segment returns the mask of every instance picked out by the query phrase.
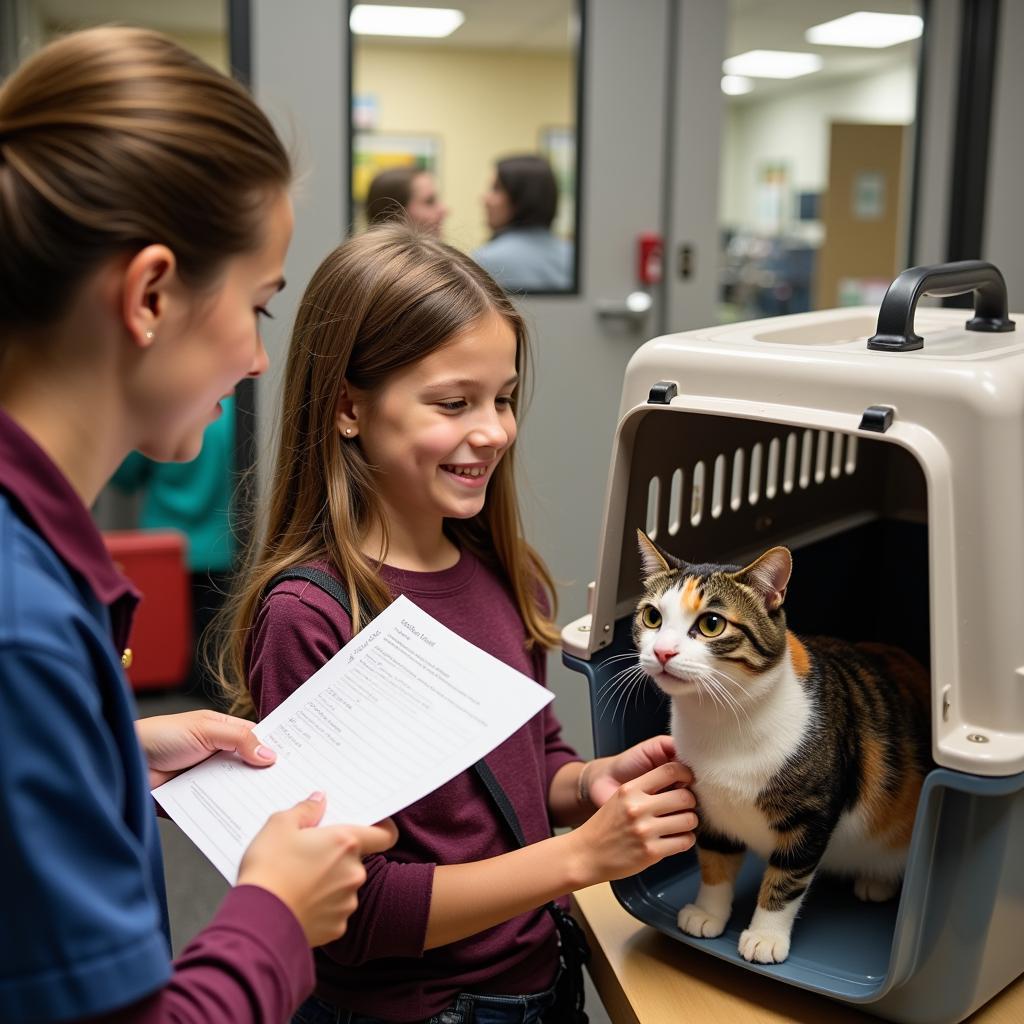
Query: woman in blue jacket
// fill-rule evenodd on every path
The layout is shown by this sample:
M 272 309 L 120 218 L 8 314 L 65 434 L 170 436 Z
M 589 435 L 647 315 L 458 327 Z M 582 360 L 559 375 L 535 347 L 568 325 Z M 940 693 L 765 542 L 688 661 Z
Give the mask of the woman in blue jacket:
M 270 819 L 242 860 L 238 881 L 211 923 L 172 965 L 151 788 L 218 749 L 233 750 L 254 766 L 272 762 L 245 722 L 208 711 L 136 722 L 121 663 L 137 595 L 111 562 L 87 510 L 105 483 L 133 448 L 159 460 L 188 460 L 197 454 L 204 429 L 239 380 L 266 368 L 257 320 L 279 287 L 292 225 L 289 160 L 267 119 L 241 88 L 156 33 L 108 27 L 68 36 L 32 57 L 0 87 L 0 875 L 6 884 L 0 941 L 0 1020 L 10 1024 L 78 1019 L 195 1022 L 285 1020 L 313 987 L 310 948 L 341 935 L 365 874 L 359 858 L 394 841 L 392 828 L 316 828 L 325 807 L 322 793 Z

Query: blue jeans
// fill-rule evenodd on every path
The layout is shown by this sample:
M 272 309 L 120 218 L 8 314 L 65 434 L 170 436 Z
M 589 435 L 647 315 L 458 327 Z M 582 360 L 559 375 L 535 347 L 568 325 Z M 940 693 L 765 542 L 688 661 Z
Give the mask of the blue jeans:
M 450 1006 L 421 1024 L 539 1024 L 545 1011 L 554 1003 L 554 988 L 541 993 L 523 996 L 485 995 L 461 993 Z M 292 1024 L 387 1024 L 379 1019 L 357 1014 L 336 1007 L 313 996 L 302 1004 L 292 1019 Z

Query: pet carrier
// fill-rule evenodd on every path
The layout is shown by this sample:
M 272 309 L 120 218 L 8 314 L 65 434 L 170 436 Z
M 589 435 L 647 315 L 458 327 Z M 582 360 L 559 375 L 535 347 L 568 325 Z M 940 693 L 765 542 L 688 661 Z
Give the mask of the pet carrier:
M 817 877 L 794 926 L 790 956 L 782 965 L 744 962 L 736 947 L 755 905 L 763 864 L 748 852 L 728 928 L 718 939 L 692 938 L 676 928 L 677 911 L 696 896 L 700 873 L 692 851 L 612 885 L 618 899 L 634 916 L 674 938 L 749 969 L 850 1003 L 891 1020 L 932 1024 L 960 1021 L 1024 970 L 1024 737 L 1024 338 L 1007 315 L 1005 281 L 991 264 L 971 261 L 907 270 L 891 285 L 880 309 L 848 308 L 737 324 L 657 338 L 640 347 L 627 368 L 608 486 L 598 566 L 585 615 L 563 630 L 563 661 L 589 678 L 596 755 L 613 754 L 668 727 L 668 704 L 653 684 L 628 692 L 611 684 L 631 646 L 631 614 L 641 590 L 636 528 L 641 527 L 666 550 L 689 561 L 745 564 L 774 544 L 792 549 L 795 567 L 786 599 L 787 623 L 797 632 L 894 643 L 930 667 L 933 768 L 920 797 L 902 893 L 888 904 L 861 904 L 848 881 Z M 964 310 L 916 307 L 921 296 L 974 293 L 975 314 L 964 327 Z

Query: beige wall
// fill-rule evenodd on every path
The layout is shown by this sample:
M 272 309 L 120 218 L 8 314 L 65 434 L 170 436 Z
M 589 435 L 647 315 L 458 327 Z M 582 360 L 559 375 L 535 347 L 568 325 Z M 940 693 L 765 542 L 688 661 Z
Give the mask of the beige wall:
M 139 20 L 129 23 L 141 27 L 154 27 L 163 32 L 184 48 L 195 54 L 201 59 L 225 74 L 229 73 L 228 41 L 225 33 L 188 32 L 168 30 L 156 25 L 151 25 L 142 16 Z M 74 23 L 47 23 L 43 42 L 47 42 L 56 37 L 76 30 L 90 27 L 96 24 L 106 24 L 101 21 L 91 21 L 84 19 Z M 115 24 L 130 24 L 125 21 L 120 21 Z
M 178 44 L 192 52 L 215 68 L 226 74 L 230 73 L 228 49 L 228 40 L 225 33 L 203 33 L 174 31 L 168 33 Z
M 873 75 L 817 85 L 808 78 L 806 86 L 777 97 L 727 102 L 723 141 L 723 186 L 720 193 L 720 217 L 724 226 L 757 231 L 758 171 L 764 163 L 778 163 L 787 165 L 791 192 L 821 192 L 827 183 L 830 124 L 837 121 L 908 125 L 914 121 L 916 100 L 916 66 L 908 61 Z
M 490 180 L 494 159 L 515 152 L 537 151 L 542 128 L 571 125 L 575 117 L 575 63 L 568 56 L 511 52 L 379 45 L 356 39 L 354 49 L 354 94 L 376 97 L 380 132 L 434 134 L 440 141 L 439 176 L 442 196 L 451 211 L 445 226 L 445 239 L 463 249 L 473 249 L 488 237 L 479 198 Z

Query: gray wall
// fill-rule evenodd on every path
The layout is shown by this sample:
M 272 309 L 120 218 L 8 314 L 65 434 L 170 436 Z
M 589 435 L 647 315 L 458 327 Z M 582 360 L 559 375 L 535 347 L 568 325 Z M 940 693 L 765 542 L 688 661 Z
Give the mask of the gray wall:
M 298 180 L 293 192 L 296 216 L 295 231 L 285 270 L 287 289 L 271 303 L 275 319 L 264 323 L 264 339 L 270 358 L 270 369 L 257 384 L 257 443 L 261 486 L 269 479 L 282 377 L 292 323 L 303 290 L 323 257 L 344 238 L 349 187 L 347 94 L 348 90 L 347 5 L 334 0 L 305 0 L 300 4 L 286 4 L 276 0 L 252 0 L 253 91 L 294 154 Z
M 990 145 L 990 158 L 983 256 L 1000 268 L 1006 278 L 1011 309 L 1024 313 L 1024 109 L 1024 64 L 1019 56 L 1024 41 L 1024 4 L 1018 0 L 1002 0 Z M 1018 330 L 1024 330 L 1024 323 L 1018 322 Z
M 931 0 L 927 30 L 927 47 L 923 56 L 926 90 L 923 100 L 921 139 L 918 174 L 919 188 L 913 259 L 915 265 L 945 262 L 946 257 L 949 219 L 948 208 L 953 153 L 960 32 L 960 0 Z

